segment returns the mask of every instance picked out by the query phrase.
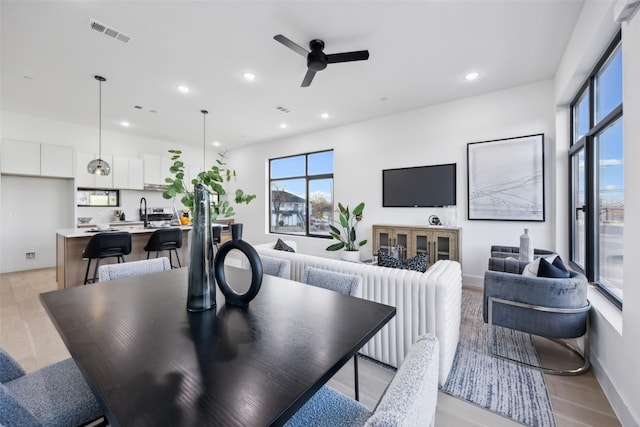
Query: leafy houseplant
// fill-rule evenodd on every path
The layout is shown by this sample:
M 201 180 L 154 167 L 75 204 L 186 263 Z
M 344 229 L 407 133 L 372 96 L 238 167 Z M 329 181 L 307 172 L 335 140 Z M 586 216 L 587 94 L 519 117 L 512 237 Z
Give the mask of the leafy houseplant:
M 349 207 L 345 207 L 340 203 L 338 203 L 339 217 L 339 225 L 341 226 L 342 230 L 333 225 L 330 225 L 330 235 L 340 242 L 331 245 L 326 248 L 327 251 L 336 251 L 344 248 L 347 251 L 359 251 L 359 248 L 367 243 L 367 239 L 357 242 L 357 238 L 356 231 L 358 223 L 362 220 L 362 213 L 365 206 L 364 202 L 359 204 L 350 212 Z
M 165 179 L 166 185 L 163 194 L 164 199 L 171 199 L 182 193 L 181 203 L 193 213 L 194 202 L 195 198 L 193 190 L 193 186 L 198 183 L 203 184 L 208 191 L 214 194 L 221 195 L 226 194 L 223 184 L 236 177 L 236 172 L 226 167 L 226 162 L 227 158 L 226 153 L 218 153 L 218 158 L 215 165 L 207 171 L 200 172 L 197 178 L 191 179 L 191 186 L 185 185 L 185 177 L 184 164 L 181 158 L 182 151 L 178 150 L 169 150 L 172 156 L 171 160 L 175 163 L 170 167 L 170 171 L 173 176 Z M 229 201 L 221 201 L 219 199 L 212 201 L 211 218 L 213 222 L 218 216 L 229 217 L 233 216 L 235 212 Z M 235 203 L 249 203 L 257 196 L 245 194 L 242 190 L 238 189 L 235 193 Z

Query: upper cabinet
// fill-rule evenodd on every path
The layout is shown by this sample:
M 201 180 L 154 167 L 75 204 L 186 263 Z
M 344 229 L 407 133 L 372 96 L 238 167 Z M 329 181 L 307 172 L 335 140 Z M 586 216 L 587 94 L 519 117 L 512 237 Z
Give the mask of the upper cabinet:
M 169 154 L 163 156 L 155 154 L 143 154 L 144 164 L 144 184 L 157 185 L 166 185 L 165 179 L 171 176 L 169 170 L 173 163 L 170 158 Z
M 73 148 L 69 147 L 45 144 L 34 142 L 5 139 L 3 142 L 2 153 L 2 173 L 8 174 L 68 178 L 73 178 L 74 174 L 73 159 Z
M 114 155 L 112 164 L 113 182 L 114 188 L 123 189 L 130 189 L 141 190 L 144 188 L 143 173 L 143 159 L 132 158 L 116 157 Z

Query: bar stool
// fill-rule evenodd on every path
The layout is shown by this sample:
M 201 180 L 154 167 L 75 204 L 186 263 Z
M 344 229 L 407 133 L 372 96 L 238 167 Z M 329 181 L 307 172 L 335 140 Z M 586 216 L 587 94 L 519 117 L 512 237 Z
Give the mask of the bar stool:
M 213 243 L 215 246 L 217 250 L 221 242 L 222 226 L 216 225 L 212 227 L 212 237 Z
M 118 259 L 118 263 L 125 262 L 124 255 L 130 254 L 132 246 L 131 239 L 131 234 L 128 232 L 109 232 L 107 233 L 99 233 L 92 236 L 82 254 L 82 257 L 89 260 L 85 274 L 84 284 L 95 283 L 101 258 L 115 257 Z M 88 276 L 92 259 L 96 259 L 96 263 L 92 281 L 89 283 Z
M 182 244 L 182 230 L 179 228 L 168 228 L 164 229 L 159 229 L 154 232 L 149 239 L 147 244 L 144 248 L 147 253 L 147 259 L 149 259 L 151 250 L 156 252 L 156 257 L 157 259 L 160 251 L 169 251 L 169 256 L 171 267 L 174 268 L 172 258 L 172 251 L 174 251 L 176 255 L 178 266 L 181 267 L 181 263 L 177 249 L 181 248 Z

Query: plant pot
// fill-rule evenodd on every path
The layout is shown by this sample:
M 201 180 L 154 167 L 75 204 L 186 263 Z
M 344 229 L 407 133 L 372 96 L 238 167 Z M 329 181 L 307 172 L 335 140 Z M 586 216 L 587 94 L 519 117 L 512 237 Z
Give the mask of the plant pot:
M 359 263 L 360 261 L 360 251 L 351 251 L 343 250 L 341 253 L 341 259 L 345 261 Z

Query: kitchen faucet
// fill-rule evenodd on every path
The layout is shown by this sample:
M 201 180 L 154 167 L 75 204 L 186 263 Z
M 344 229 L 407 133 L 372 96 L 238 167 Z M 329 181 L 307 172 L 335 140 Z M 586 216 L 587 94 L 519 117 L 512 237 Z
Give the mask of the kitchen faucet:
M 148 217 L 147 202 L 145 197 L 142 197 L 140 200 L 140 211 L 144 216 L 143 215 L 144 224 L 144 228 L 147 228 L 148 226 Z M 142 209 L 142 205 L 144 201 L 144 212 Z

